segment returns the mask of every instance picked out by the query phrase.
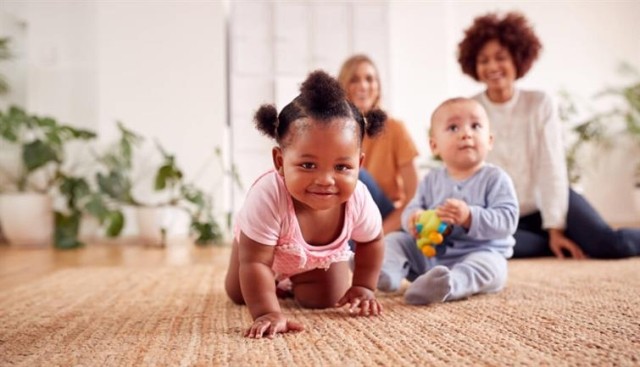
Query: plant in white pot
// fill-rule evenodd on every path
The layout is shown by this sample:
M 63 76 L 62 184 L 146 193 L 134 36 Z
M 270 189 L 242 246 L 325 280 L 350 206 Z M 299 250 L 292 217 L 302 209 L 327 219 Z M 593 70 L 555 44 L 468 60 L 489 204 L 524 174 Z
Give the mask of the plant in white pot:
M 630 79 L 628 82 L 621 86 L 606 89 L 597 96 L 600 98 L 607 97 L 613 99 L 613 107 L 596 115 L 592 118 L 608 122 L 615 121 L 622 122 L 623 128 L 621 132 L 626 136 L 633 141 L 635 149 L 632 154 L 635 158 L 635 166 L 633 178 L 634 196 L 636 211 L 640 214 L 640 158 L 640 121 L 640 74 L 637 69 L 628 64 L 622 64 L 620 68 L 620 73 Z
M 77 241 L 75 228 L 79 225 L 67 210 L 77 208 L 67 208 L 54 214 L 53 196 L 66 189 L 64 183 L 73 176 L 63 168 L 67 158 L 66 147 L 73 142 L 91 140 L 96 136 L 92 131 L 76 128 L 62 124 L 50 117 L 42 117 L 30 114 L 18 107 L 12 106 L 6 111 L 0 111 L 0 137 L 2 156 L 0 163 L 0 221 L 5 236 L 10 244 L 38 246 L 54 243 L 58 247 L 75 247 L 81 244 Z
M 113 201 L 122 205 L 134 207 L 139 236 L 145 244 L 156 245 L 165 245 L 171 220 L 181 222 L 194 237 L 197 244 L 205 244 L 212 243 L 220 239 L 222 235 L 221 229 L 213 215 L 212 195 L 185 180 L 181 169 L 177 164 L 175 156 L 169 153 L 156 141 L 154 153 L 159 153 L 159 160 L 156 166 L 151 167 L 153 160 L 148 158 L 141 163 L 135 154 L 141 151 L 140 145 L 145 140 L 142 136 L 126 128 L 122 123 L 117 123 L 121 138 L 102 155 L 100 160 L 104 169 L 96 176 L 101 191 Z M 149 185 L 142 185 L 148 177 L 152 177 L 153 181 L 146 180 Z M 136 162 L 144 167 L 135 170 Z
M 581 182 L 585 168 L 585 162 L 581 159 L 584 155 L 585 148 L 592 146 L 596 146 L 607 150 L 611 144 L 611 137 L 607 127 L 602 120 L 581 116 L 580 108 L 574 98 L 569 92 L 562 90 L 559 94 L 560 99 L 559 108 L 559 117 L 565 123 L 567 136 L 566 143 L 566 163 L 570 185 L 577 191 L 582 191 Z M 594 163 L 590 161 L 587 163 Z
M 630 162 L 635 165 L 632 185 L 634 189 L 633 193 L 637 210 L 640 214 L 640 158 L 640 105 L 640 73 L 630 65 L 623 63 L 620 67 L 620 74 L 630 80 L 617 87 L 607 88 L 596 94 L 593 100 L 588 102 L 588 106 L 598 106 L 597 101 L 605 107 L 592 107 L 589 112 L 578 113 L 580 109 L 567 92 L 561 92 L 560 116 L 563 121 L 572 124 L 569 130 L 571 141 L 567 151 L 567 163 L 570 178 L 572 183 L 579 182 L 584 166 L 593 162 L 584 163 L 580 161 L 582 150 L 588 146 L 607 149 L 613 146 L 614 139 L 619 144 L 619 138 L 629 139 L 633 145 L 630 157 Z
M 0 39 L 0 62 L 6 60 L 11 59 L 12 56 L 9 47 L 10 38 L 4 37 Z M 4 75 L 0 73 L 0 96 L 8 93 L 10 89 L 8 84 L 7 79 Z M 6 241 L 3 234 L 2 228 L 2 224 L 0 222 L 0 244 Z

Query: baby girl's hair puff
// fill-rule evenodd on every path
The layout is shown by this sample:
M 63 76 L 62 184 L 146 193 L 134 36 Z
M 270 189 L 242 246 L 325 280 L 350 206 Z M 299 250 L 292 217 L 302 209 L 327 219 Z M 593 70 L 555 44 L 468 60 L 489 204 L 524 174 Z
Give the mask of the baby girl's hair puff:
M 278 119 L 278 114 L 276 108 L 272 105 L 262 105 L 258 110 L 255 115 L 256 128 L 262 132 L 266 135 L 275 139 L 277 136 L 276 132 Z
M 381 132 L 384 128 L 384 124 L 386 121 L 387 117 L 386 113 L 382 110 L 378 109 L 372 109 L 366 114 L 365 118 L 365 127 L 364 131 L 368 136 L 372 137 L 376 135 Z
M 300 88 L 302 101 L 306 105 L 308 113 L 314 118 L 321 120 L 327 120 L 336 117 L 350 117 L 350 112 L 346 104 L 346 98 L 344 92 L 337 81 L 323 71 L 318 70 L 311 73 Z

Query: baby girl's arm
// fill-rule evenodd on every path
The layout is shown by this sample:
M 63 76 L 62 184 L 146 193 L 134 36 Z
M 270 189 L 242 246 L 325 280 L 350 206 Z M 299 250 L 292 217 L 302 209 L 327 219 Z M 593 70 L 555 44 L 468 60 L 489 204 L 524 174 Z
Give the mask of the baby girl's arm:
M 254 320 L 253 325 L 247 331 L 245 336 L 260 338 L 264 336 L 272 337 L 277 333 L 302 330 L 303 326 L 295 322 L 289 321 L 282 315 L 275 288 L 275 281 L 271 265 L 273 261 L 274 251 L 274 246 L 264 245 L 250 239 L 242 233 L 240 237 L 239 248 L 239 266 L 241 290 L 245 301 Z
M 340 307 L 346 304 L 350 304 L 349 312 L 354 313 L 359 310 L 358 314 L 363 316 L 374 315 L 379 315 L 383 309 L 376 299 L 374 293 L 382 264 L 384 252 L 383 231 L 373 240 L 369 242 L 356 244 L 355 259 L 355 266 L 353 275 L 352 286 L 338 302 L 336 306 Z

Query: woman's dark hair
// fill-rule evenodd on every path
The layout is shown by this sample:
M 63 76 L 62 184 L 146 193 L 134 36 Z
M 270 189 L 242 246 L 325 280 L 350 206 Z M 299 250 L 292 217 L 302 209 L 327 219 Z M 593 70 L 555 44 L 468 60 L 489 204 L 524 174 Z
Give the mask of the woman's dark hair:
M 491 13 L 475 18 L 473 23 L 465 32 L 464 39 L 458 44 L 458 60 L 463 72 L 478 81 L 476 64 L 478 54 L 487 42 L 497 40 L 502 46 L 507 48 L 512 57 L 516 70 L 516 79 L 522 78 L 528 72 L 542 49 L 542 45 L 528 21 L 522 14 L 515 12 L 508 12 L 501 18 L 495 13 Z
M 279 145 L 284 145 L 291 123 L 297 120 L 309 117 L 322 122 L 327 122 L 334 118 L 346 117 L 354 119 L 359 127 L 359 142 L 362 142 L 365 133 L 369 136 L 374 136 L 383 129 L 386 115 L 382 110 L 375 109 L 363 116 L 355 106 L 347 100 L 344 93 L 337 80 L 320 70 L 310 73 L 299 89 L 301 93 L 278 114 L 274 105 L 262 105 L 255 114 L 254 118 L 258 129 L 267 136 L 274 138 Z

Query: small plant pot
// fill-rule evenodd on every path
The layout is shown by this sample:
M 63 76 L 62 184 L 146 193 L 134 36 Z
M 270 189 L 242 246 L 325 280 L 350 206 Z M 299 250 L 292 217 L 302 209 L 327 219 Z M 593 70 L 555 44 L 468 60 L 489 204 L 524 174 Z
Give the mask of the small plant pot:
M 9 244 L 13 246 L 22 247 L 43 247 L 50 246 L 53 242 L 54 220 L 51 196 L 45 194 L 31 193 L 12 193 L 0 195 L 0 223 L 2 224 L 3 234 Z
M 160 206 L 156 207 L 136 207 L 136 218 L 138 226 L 138 234 L 142 243 L 149 246 L 166 246 L 167 236 L 174 235 L 187 236 L 190 223 L 188 215 L 183 211 L 176 207 L 172 206 Z
M 166 245 L 166 227 L 163 225 L 164 207 L 140 207 L 136 209 L 136 219 L 138 226 L 138 234 L 140 239 L 143 244 L 151 246 L 162 246 Z
M 104 237 L 104 232 L 102 228 L 98 219 L 94 217 L 87 215 L 83 215 L 80 224 L 78 236 L 79 240 L 86 242 L 92 242 L 96 241 L 100 238 Z

